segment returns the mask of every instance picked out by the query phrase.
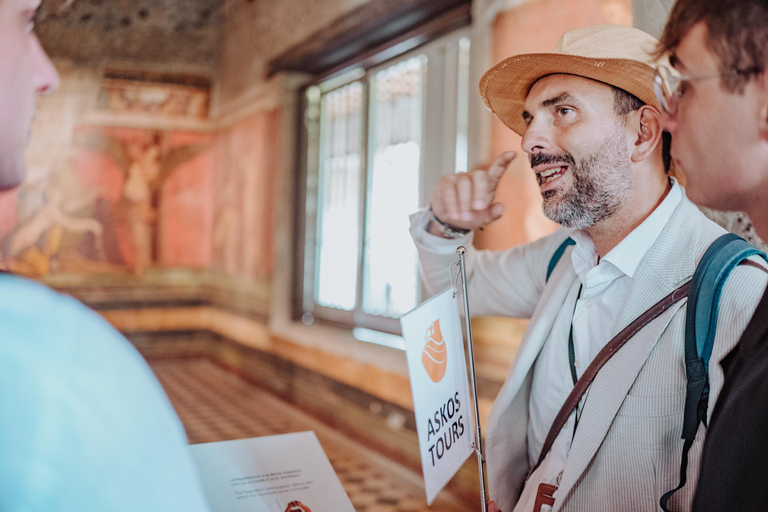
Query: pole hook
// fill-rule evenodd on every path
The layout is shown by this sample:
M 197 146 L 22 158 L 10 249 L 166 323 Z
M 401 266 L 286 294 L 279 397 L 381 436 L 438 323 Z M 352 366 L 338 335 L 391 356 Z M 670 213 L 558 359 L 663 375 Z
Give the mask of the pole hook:
M 451 285 L 453 290 L 452 293 L 452 298 L 456 298 L 457 292 L 457 286 L 458 280 L 461 274 L 461 262 L 455 262 L 450 265 L 449 270 L 449 276 Z M 456 271 L 455 277 L 453 271 L 454 265 L 457 269 L 457 273 Z

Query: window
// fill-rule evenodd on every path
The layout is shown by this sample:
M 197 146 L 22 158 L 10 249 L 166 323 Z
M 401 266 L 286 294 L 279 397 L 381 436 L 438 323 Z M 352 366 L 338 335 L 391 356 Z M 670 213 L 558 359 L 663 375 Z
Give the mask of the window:
M 370 69 L 356 68 L 309 87 L 305 95 L 306 163 L 306 199 L 301 238 L 304 244 L 302 272 L 300 279 L 300 312 L 306 324 L 318 319 L 399 334 L 398 317 L 416 306 L 421 300 L 417 256 L 408 232 L 408 216 L 428 203 L 432 190 L 443 173 L 467 171 L 467 129 L 469 81 L 469 39 L 464 29 Z

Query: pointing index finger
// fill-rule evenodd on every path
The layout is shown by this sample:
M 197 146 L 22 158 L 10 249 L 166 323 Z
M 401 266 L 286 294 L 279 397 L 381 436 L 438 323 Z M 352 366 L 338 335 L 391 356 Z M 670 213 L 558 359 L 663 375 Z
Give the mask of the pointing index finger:
M 516 155 L 514 151 L 510 151 L 503 153 L 498 157 L 496 159 L 491 166 L 488 172 L 489 176 L 495 180 L 498 181 L 505 172 L 507 167 L 515 157 Z

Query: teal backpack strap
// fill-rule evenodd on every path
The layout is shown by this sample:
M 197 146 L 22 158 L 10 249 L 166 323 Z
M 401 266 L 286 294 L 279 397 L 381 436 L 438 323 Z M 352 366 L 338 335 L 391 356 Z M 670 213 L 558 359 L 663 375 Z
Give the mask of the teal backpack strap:
M 680 482 L 678 487 L 664 494 L 660 501 L 661 508 L 666 512 L 670 512 L 667 506 L 669 500 L 674 493 L 685 485 L 687 478 L 688 453 L 694 441 L 700 421 L 706 426 L 709 394 L 708 365 L 713 347 L 719 310 L 719 302 L 726 280 L 735 267 L 751 256 L 759 255 L 768 262 L 768 256 L 736 235 L 729 232 L 715 240 L 707 250 L 698 264 L 692 279 L 686 310 L 685 341 L 685 363 L 687 382 L 682 438 L 684 441 L 680 472 Z
M 575 241 L 569 237 L 564 240 L 554 253 L 548 265 L 546 276 L 546 281 L 548 281 L 557 264 L 563 255 L 566 249 L 570 246 L 575 245 Z

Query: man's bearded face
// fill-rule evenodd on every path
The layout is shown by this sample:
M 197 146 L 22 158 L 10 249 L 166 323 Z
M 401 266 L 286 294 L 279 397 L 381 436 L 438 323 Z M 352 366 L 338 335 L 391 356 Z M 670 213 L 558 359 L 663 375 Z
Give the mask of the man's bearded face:
M 629 197 L 631 186 L 630 158 L 618 129 L 610 131 L 601 145 L 591 148 L 585 148 L 578 153 L 563 152 L 558 154 L 546 153 L 536 153 L 530 157 L 531 166 L 563 163 L 570 171 L 560 179 L 560 186 L 542 191 L 544 213 L 547 218 L 566 227 L 578 229 L 586 229 L 614 214 Z M 540 186 L 544 178 L 538 173 L 537 178 Z

